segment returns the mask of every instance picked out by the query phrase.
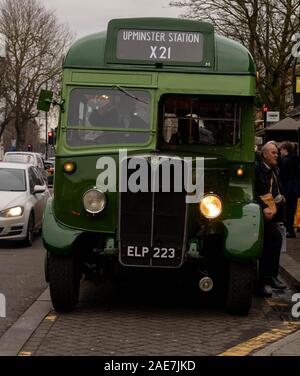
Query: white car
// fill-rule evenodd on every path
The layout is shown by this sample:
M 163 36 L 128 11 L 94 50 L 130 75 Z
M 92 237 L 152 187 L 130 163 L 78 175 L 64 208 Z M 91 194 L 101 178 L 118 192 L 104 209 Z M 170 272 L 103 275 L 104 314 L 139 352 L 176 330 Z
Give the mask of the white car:
M 47 183 L 47 173 L 44 164 L 43 160 L 40 154 L 35 152 L 19 151 L 13 151 L 11 152 L 6 152 L 3 159 L 4 162 L 23 163 L 29 163 L 33 165 L 38 168 L 44 179 L 45 183 Z
M 0 162 L 0 240 L 24 240 L 25 244 L 29 246 L 32 244 L 34 232 L 42 228 L 43 214 L 47 201 L 50 196 L 49 190 L 45 184 L 39 170 L 31 164 Z

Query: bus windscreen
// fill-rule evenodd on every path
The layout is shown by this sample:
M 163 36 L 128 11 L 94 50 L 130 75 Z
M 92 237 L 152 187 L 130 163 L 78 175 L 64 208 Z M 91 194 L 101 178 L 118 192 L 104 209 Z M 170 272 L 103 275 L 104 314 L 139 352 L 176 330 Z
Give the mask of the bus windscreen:
M 71 91 L 68 113 L 68 120 L 67 143 L 71 146 L 98 145 L 113 144 L 144 144 L 149 140 L 150 134 L 150 105 L 151 101 L 150 92 L 139 90 L 130 90 L 119 88 L 114 89 L 110 88 L 76 88 Z

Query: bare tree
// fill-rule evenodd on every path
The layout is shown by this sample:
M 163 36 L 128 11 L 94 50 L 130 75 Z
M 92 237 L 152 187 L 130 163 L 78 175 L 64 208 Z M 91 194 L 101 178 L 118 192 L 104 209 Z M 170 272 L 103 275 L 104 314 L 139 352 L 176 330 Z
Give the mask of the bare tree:
M 6 105 L 7 89 L 5 79 L 6 70 L 6 66 L 7 62 L 6 61 L 5 56 L 1 56 L 0 59 L 0 141 L 6 127 L 13 119 L 12 109 Z
M 3 77 L 5 89 L 3 94 L 6 104 L 6 113 L 1 127 L 13 119 L 17 137 L 17 150 L 24 148 L 26 129 L 31 120 L 37 117 L 36 102 L 41 88 L 47 86 L 49 90 L 56 86 L 61 74 L 62 57 L 71 39 L 71 35 L 67 26 L 58 23 L 55 13 L 47 10 L 38 0 L 4 0 L 0 5 L 0 33 L 4 34 L 6 41 L 6 48 L 5 67 Z
M 212 1 L 190 0 L 170 1 L 171 6 L 181 7 L 185 10 L 182 17 L 212 22 L 219 33 L 239 41 L 250 50 L 261 76 L 261 82 L 258 88 L 260 105 L 264 101 L 274 110 L 279 110 L 283 116 L 290 104 L 291 95 L 292 71 L 295 60 L 291 53 L 293 47 L 292 36 L 300 30 L 300 1 L 292 0 L 216 0 Z

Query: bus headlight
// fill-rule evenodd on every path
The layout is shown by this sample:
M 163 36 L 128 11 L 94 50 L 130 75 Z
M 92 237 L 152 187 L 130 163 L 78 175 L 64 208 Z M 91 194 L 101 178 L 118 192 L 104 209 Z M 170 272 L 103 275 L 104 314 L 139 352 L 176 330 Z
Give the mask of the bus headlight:
M 83 204 L 85 209 L 88 213 L 95 214 L 101 213 L 105 208 L 107 203 L 107 199 L 105 193 L 104 193 L 97 189 L 91 189 L 86 192 L 85 193 L 83 197 Z
M 220 198 L 218 196 L 214 195 L 207 195 L 203 197 L 203 198 L 200 202 L 200 210 L 203 215 L 204 216 L 209 219 L 217 218 L 221 213 L 222 211 L 222 202 Z

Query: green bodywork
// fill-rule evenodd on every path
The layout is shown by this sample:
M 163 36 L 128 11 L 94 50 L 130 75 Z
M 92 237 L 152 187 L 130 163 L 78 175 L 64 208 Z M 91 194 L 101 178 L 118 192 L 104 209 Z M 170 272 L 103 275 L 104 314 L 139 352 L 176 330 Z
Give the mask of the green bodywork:
M 64 111 L 61 112 L 57 134 L 54 199 L 49 201 L 45 214 L 43 229 L 43 239 L 46 250 L 59 254 L 68 254 L 74 251 L 77 239 L 87 232 L 102 234 L 104 237 L 117 239 L 119 193 L 108 192 L 108 205 L 101 215 L 93 216 L 84 210 L 82 200 L 83 193 L 96 185 L 96 180 L 99 173 L 96 168 L 97 159 L 102 155 L 111 156 L 117 160 L 120 145 L 89 147 L 71 147 L 66 143 L 67 120 L 70 93 L 72 89 L 80 87 L 116 87 L 142 89 L 151 93 L 151 136 L 148 143 L 141 145 L 125 145 L 129 153 L 136 154 L 152 152 L 156 149 L 158 129 L 158 104 L 163 94 L 190 94 L 199 95 L 241 97 L 243 103 L 241 140 L 238 145 L 227 147 L 203 145 L 178 146 L 174 154 L 180 157 L 191 156 L 205 158 L 205 191 L 220 194 L 224 207 L 221 217 L 210 221 L 203 221 L 199 212 L 197 204 L 190 204 L 188 211 L 188 238 L 193 237 L 201 231 L 205 234 L 216 233 L 222 235 L 224 242 L 224 252 L 229 258 L 247 262 L 259 258 L 262 246 L 263 223 L 260 209 L 253 198 L 254 164 L 254 135 L 253 104 L 256 87 L 256 71 L 252 57 L 246 49 L 237 43 L 221 36 L 213 35 L 213 45 L 205 49 L 214 51 L 214 65 L 209 68 L 192 66 L 168 65 L 160 66 L 117 62 L 109 63 L 114 45 L 107 45 L 107 33 L 103 32 L 86 37 L 76 42 L 70 49 L 64 61 L 62 98 L 64 102 Z M 202 28 L 210 30 L 208 24 L 185 20 L 163 19 L 136 19 L 124 21 L 134 24 L 136 28 L 163 27 L 167 30 L 198 30 Z M 70 161 L 76 163 L 76 171 L 72 174 L 68 174 L 63 171 L 63 164 Z M 237 176 L 236 172 L 241 166 L 244 170 L 243 176 Z M 116 20 L 114 26 L 123 25 L 123 20 Z

